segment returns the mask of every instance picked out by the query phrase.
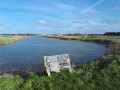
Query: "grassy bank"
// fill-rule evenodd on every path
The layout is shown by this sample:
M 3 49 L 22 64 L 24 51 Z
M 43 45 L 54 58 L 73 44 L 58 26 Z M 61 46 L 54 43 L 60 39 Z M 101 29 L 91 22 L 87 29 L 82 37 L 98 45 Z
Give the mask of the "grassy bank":
M 52 76 L 49 78 L 46 73 L 41 73 L 31 74 L 28 79 L 23 79 L 23 78 L 19 76 L 13 77 L 4 77 L 0 79 L 0 90 L 7 90 L 5 89 L 12 90 L 20 89 L 23 90 L 119 90 L 120 88 L 120 57 L 119 53 L 108 58 L 105 58 L 101 61 L 99 61 L 93 62 L 89 64 L 85 64 L 81 66 L 73 67 L 72 68 L 73 72 L 71 73 L 70 73 L 66 70 L 62 71 L 59 73 L 52 73 Z
M 64 40 L 70 40 L 83 41 L 87 41 L 91 42 L 100 43 L 104 45 L 106 45 L 106 43 L 110 42 L 115 43 L 113 42 L 118 43 L 120 43 L 120 36 L 45 36 L 49 38 L 54 38 Z M 119 39 L 118 40 L 118 38 L 119 38 Z
M 6 90 L 4 89 L 13 90 L 19 89 L 24 90 L 119 90 L 120 88 L 120 52 L 119 54 L 120 48 L 119 50 L 120 44 L 120 39 L 116 39 L 116 37 L 98 37 L 100 36 L 93 38 L 95 37 L 90 38 L 92 37 L 74 36 L 66 36 L 62 37 L 50 37 L 59 39 L 68 40 L 87 41 L 99 43 L 109 46 L 110 45 L 109 49 L 110 49 L 113 55 L 105 56 L 100 60 L 94 61 L 88 64 L 86 64 L 79 66 L 75 66 L 77 67 L 72 66 L 72 73 L 69 73 L 68 70 L 63 70 L 59 73 L 52 73 L 51 77 L 49 78 L 46 73 L 47 72 L 39 73 L 34 73 L 27 76 L 29 77 L 26 78 L 18 75 L 16 76 L 3 76 L 0 80 L 0 90 Z M 114 51 L 116 52 L 113 52 Z M 27 71 L 26 72 L 27 74 Z
M 18 41 L 23 39 L 24 38 L 26 37 L 24 36 L 14 36 L 11 38 L 0 37 L 0 45 L 4 45 L 14 43 Z
M 90 42 L 101 44 L 109 48 L 107 54 L 113 54 L 119 52 L 120 54 L 120 36 L 47 36 L 45 37 L 52 38 L 63 40 L 77 41 L 81 41 Z

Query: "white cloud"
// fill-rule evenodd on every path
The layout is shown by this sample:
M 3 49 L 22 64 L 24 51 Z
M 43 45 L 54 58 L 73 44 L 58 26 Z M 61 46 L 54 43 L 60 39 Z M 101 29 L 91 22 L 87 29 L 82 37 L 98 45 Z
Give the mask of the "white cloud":
M 4 26 L 5 24 L 6 23 L 0 22 L 0 26 Z
M 112 14 L 120 14 L 120 13 L 109 13 Z
M 100 0 L 100 1 L 94 4 L 81 12 L 80 15 L 85 13 L 89 11 L 91 9 L 95 7 L 104 1 L 105 0 Z
M 5 30 L 5 28 L 0 28 L 0 30 Z
M 39 25 L 52 27 L 59 28 L 72 27 L 72 25 L 68 24 L 64 24 L 58 23 L 48 22 L 44 20 L 40 20 L 35 24 Z
M 70 9 L 74 9 L 74 7 L 66 4 L 58 4 L 58 7 L 63 8 Z
M 87 21 L 82 19 L 78 19 L 78 20 L 73 21 L 73 23 L 89 23 Z
M 120 7 L 116 6 L 110 9 L 104 11 L 106 12 L 112 12 L 118 10 L 120 10 Z
M 39 21 L 37 22 L 41 24 L 46 24 L 46 22 L 47 21 L 41 20 Z
M 74 25 L 66 24 L 59 24 L 55 26 L 57 27 L 55 28 L 61 28 L 72 27 Z
M 32 14 L 27 12 L 14 12 L 14 14 L 20 15 L 31 16 L 32 16 Z
M 120 10 L 120 7 L 117 6 L 110 9 L 106 10 L 105 10 L 102 12 L 94 11 L 90 11 L 86 17 L 89 18 L 94 18 L 94 17 L 102 15 L 106 13 L 115 14 L 120 14 L 120 13 L 109 13 L 112 12 L 119 10 Z
M 110 24 L 108 25 L 119 24 L 120 23 L 120 19 L 115 19 L 111 20 L 106 20 L 102 23 Z
M 45 21 L 46 20 L 40 20 L 36 23 L 44 26 L 53 26 L 53 24 Z
M 90 11 L 86 17 L 89 18 L 93 18 L 97 16 L 99 16 L 103 13 L 95 11 Z

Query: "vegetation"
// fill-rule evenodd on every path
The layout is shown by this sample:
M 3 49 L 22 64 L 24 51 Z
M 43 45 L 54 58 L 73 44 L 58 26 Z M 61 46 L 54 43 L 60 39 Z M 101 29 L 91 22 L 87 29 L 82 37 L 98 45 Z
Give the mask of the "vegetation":
M 26 37 L 24 36 L 14 36 L 11 38 L 0 37 L 0 45 L 3 45 L 13 43 L 23 39 L 24 38 Z
M 114 43 L 120 43 L 120 36 L 100 36 L 94 35 L 96 36 L 46 36 L 46 37 L 59 39 L 66 40 L 70 40 L 83 41 L 87 41 L 91 42 L 100 43 L 106 45 L 107 42 Z
M 74 33 L 76 34 L 68 34 L 66 35 L 73 36 L 80 36 L 82 34 L 78 33 Z
M 118 52 L 120 53 L 120 36 L 101 36 L 95 35 L 93 36 L 45 36 L 49 38 L 54 38 L 63 40 L 78 41 L 95 42 L 93 43 L 96 43 L 101 44 L 109 48 L 107 54 L 114 54 Z
M 19 76 L 13 77 L 4 77 L 0 79 L 0 90 L 14 90 L 18 89 L 27 90 L 74 90 L 95 90 L 119 90 L 120 88 L 120 54 L 116 54 L 108 58 L 104 58 L 104 60 L 100 61 L 93 62 L 89 64 L 85 64 L 81 66 L 73 67 L 72 68 L 72 73 L 69 73 L 68 70 L 63 70 L 59 73 L 52 73 L 52 74 L 50 78 L 45 74 L 47 73 L 41 73 L 31 74 L 29 78 L 25 79 Z
M 116 36 L 120 35 L 120 32 L 107 32 L 103 35 L 116 35 Z
M 116 54 L 108 56 L 102 56 L 104 57 L 100 60 L 98 60 L 91 62 L 90 63 L 78 66 L 72 66 L 72 73 L 69 73 L 68 70 L 61 70 L 61 72 L 59 73 L 52 73 L 51 77 L 48 77 L 46 73 L 46 72 L 41 73 L 37 73 L 29 74 L 31 75 L 27 78 L 24 78 L 20 76 L 10 77 L 11 76 L 3 77 L 0 80 L 0 90 L 14 90 L 18 89 L 25 90 L 120 90 L 120 52 L 119 54 L 120 48 L 114 49 L 112 48 L 115 47 L 115 48 L 120 46 L 120 39 L 116 39 L 115 37 L 103 36 L 99 37 L 101 36 L 64 36 L 55 36 L 53 37 L 50 38 L 55 38 L 67 40 L 75 40 L 90 41 L 99 42 L 108 44 L 108 45 L 110 44 L 111 45 L 111 50 L 117 51 Z M 107 42 L 105 41 L 109 41 Z M 116 44 L 112 44 L 114 43 Z

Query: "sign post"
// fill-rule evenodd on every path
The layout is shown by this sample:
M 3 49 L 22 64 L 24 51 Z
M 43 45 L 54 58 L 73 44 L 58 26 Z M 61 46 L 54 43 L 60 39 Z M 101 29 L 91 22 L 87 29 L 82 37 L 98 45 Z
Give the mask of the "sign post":
M 70 61 L 69 54 L 61 54 L 63 55 L 58 55 L 48 56 L 44 56 L 44 62 L 48 76 L 50 77 L 51 76 L 50 72 L 60 72 L 60 69 L 63 69 L 68 68 L 70 73 L 71 72 L 72 72 Z

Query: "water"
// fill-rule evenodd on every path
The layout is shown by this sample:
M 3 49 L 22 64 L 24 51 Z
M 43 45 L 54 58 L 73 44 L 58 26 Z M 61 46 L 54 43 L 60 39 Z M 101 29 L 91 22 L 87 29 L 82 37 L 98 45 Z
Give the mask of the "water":
M 39 68 L 43 68 L 44 66 L 43 60 L 43 56 L 55 55 L 64 54 L 69 54 L 70 56 L 71 64 L 75 65 L 84 64 L 82 63 L 86 62 L 100 58 L 106 53 L 107 49 L 107 48 L 101 45 L 92 43 L 85 42 L 69 41 L 53 39 L 49 38 L 41 37 L 32 37 L 28 38 L 25 38 L 25 39 L 13 44 L 9 44 L 4 46 L 0 46 L 0 70 L 18 69 L 19 68 L 28 68 L 28 67 L 36 69 Z

